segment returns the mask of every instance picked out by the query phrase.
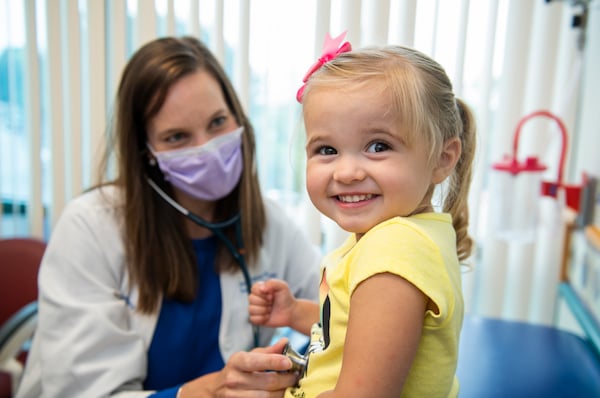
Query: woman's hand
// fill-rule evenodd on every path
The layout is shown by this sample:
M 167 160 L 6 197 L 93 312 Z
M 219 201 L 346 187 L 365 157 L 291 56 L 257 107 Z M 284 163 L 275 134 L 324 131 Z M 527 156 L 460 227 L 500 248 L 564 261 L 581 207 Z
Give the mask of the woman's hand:
M 286 338 L 269 347 L 257 348 L 249 352 L 238 352 L 233 355 L 222 370 L 196 379 L 185 384 L 178 395 L 178 398 L 239 397 L 252 397 L 279 398 L 283 397 L 286 388 L 295 384 L 298 378 L 298 374 L 287 372 L 291 367 L 291 361 L 281 354 L 286 343 Z

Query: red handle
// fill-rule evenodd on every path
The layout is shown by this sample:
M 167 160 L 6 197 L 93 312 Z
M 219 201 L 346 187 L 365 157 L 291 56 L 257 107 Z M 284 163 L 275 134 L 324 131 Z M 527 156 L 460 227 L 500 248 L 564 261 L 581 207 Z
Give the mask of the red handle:
M 560 186 L 562 182 L 563 171 L 567 148 L 567 133 L 566 128 L 562 120 L 554 114 L 545 110 L 539 110 L 525 116 L 519 121 L 514 135 L 513 148 L 513 155 L 514 159 L 517 159 L 519 137 L 522 126 L 529 120 L 535 117 L 542 116 L 552 119 L 559 125 L 562 137 L 562 146 L 559 165 L 557 182 Z

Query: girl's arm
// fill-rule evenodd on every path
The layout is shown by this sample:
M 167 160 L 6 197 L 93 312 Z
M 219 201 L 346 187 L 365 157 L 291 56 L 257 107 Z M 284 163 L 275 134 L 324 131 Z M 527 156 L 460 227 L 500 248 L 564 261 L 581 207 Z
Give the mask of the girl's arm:
M 364 398 L 377 397 L 399 397 L 416 353 L 421 335 L 427 303 L 427 297 L 412 284 L 399 276 L 388 273 L 374 275 L 361 283 L 355 290 L 351 298 L 349 319 L 344 350 L 344 358 L 339 378 L 335 389 L 319 395 L 320 398 L 345 397 Z
M 318 303 L 303 299 L 296 299 L 296 306 L 290 327 L 295 330 L 308 336 L 310 335 L 310 331 L 313 324 L 319 321 L 319 305 Z

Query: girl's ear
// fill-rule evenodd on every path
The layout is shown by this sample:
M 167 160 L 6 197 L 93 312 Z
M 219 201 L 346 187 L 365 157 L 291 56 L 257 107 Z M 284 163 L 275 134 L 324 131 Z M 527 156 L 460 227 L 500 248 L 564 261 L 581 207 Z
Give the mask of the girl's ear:
M 445 142 L 436 166 L 433 171 L 432 177 L 432 181 L 434 184 L 438 184 L 445 180 L 452 172 L 461 155 L 461 142 L 459 137 L 453 137 Z

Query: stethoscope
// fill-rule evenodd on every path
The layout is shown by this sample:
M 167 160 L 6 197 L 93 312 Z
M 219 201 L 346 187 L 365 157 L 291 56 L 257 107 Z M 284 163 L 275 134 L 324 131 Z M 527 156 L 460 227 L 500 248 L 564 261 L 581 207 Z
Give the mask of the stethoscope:
M 203 219 L 182 206 L 168 195 L 151 179 L 147 178 L 148 183 L 161 197 L 175 209 L 196 224 L 208 229 L 216 235 L 225 245 L 232 256 L 238 263 L 244 278 L 248 294 L 251 292 L 252 282 L 244 257 L 241 252 L 243 251 L 243 243 L 241 229 L 241 217 L 239 212 L 227 220 L 216 223 L 209 222 Z M 239 248 L 236 248 L 229 238 L 224 234 L 224 229 L 235 224 L 235 231 L 237 242 L 239 242 Z M 257 325 L 252 325 L 253 329 L 254 346 L 259 347 L 259 329 Z

